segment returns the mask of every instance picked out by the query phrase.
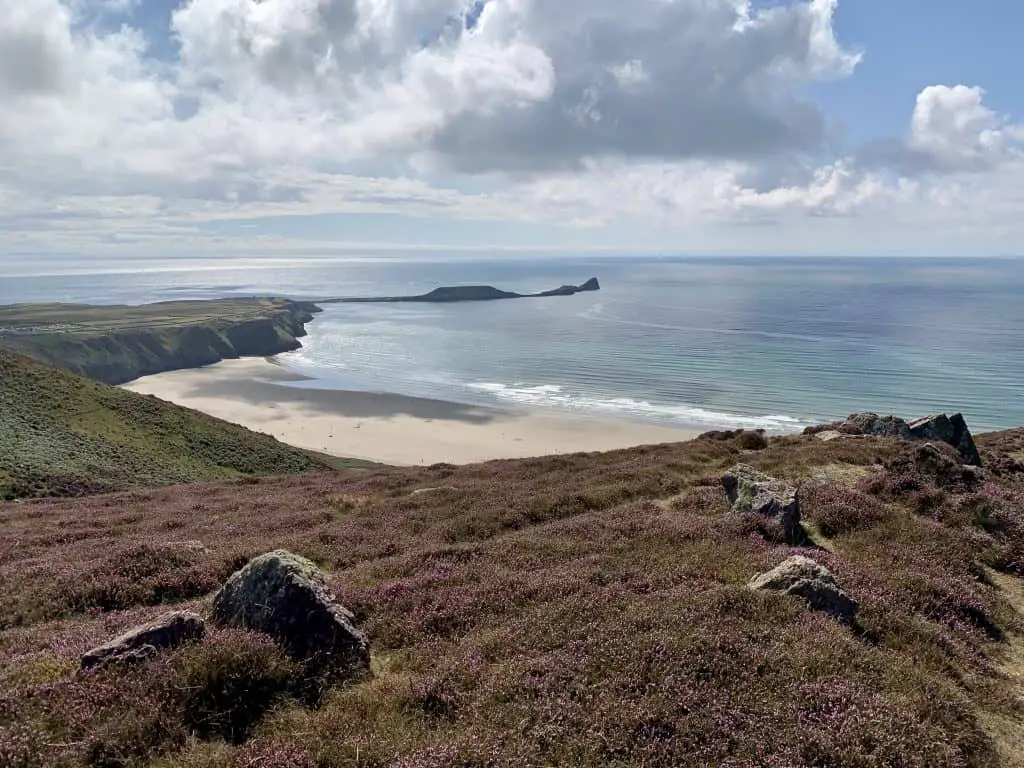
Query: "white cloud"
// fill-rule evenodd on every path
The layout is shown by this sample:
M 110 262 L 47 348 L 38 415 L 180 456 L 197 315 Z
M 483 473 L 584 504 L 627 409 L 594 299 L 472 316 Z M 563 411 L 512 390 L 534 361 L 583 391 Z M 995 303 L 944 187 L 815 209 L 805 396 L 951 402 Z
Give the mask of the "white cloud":
M 907 142 L 909 148 L 925 157 L 941 170 L 948 171 L 982 170 L 999 164 L 1024 158 L 1024 125 L 1012 123 L 983 104 L 984 91 L 979 87 L 937 85 L 926 88 L 918 95 Z
M 466 0 L 264 0 L 191 0 L 174 14 L 173 26 L 181 42 L 184 79 L 213 88 L 221 96 L 255 111 L 285 93 L 299 114 L 318 114 L 338 130 L 331 143 L 339 155 L 391 150 L 421 154 L 436 165 L 471 171 L 532 170 L 577 166 L 589 156 L 616 155 L 671 158 L 764 153 L 813 148 L 825 137 L 824 119 L 814 105 L 795 97 L 795 88 L 809 81 L 850 74 L 859 57 L 840 48 L 831 31 L 835 2 L 798 2 L 746 17 L 742 26 L 730 0 L 637 0 L 629 5 L 609 0 L 488 0 L 471 28 L 463 21 L 472 4 Z
M 651 78 L 640 59 L 632 59 L 617 65 L 609 66 L 609 71 L 620 88 L 627 90 L 636 89 L 649 82 Z
M 309 214 L 399 212 L 411 217 L 569 225 L 594 228 L 655 227 L 664 232 L 737 223 L 775 224 L 780 237 L 799 239 L 808 226 L 822 233 L 842 220 L 870 220 L 877 234 L 925 221 L 931 232 L 981 223 L 1009 239 L 1021 226 L 1023 127 L 985 107 L 981 88 L 935 85 L 919 94 L 906 136 L 870 150 L 829 154 L 837 143 L 827 116 L 803 94 L 810 82 L 854 76 L 861 54 L 840 44 L 832 29 L 837 0 L 789 0 L 765 9 L 735 0 L 454 0 L 187 0 L 173 11 L 167 31 L 110 26 L 110 14 L 132 12 L 133 0 L 17 0 L 0 11 L 0 249 L 120 242 L 191 243 L 210 222 Z

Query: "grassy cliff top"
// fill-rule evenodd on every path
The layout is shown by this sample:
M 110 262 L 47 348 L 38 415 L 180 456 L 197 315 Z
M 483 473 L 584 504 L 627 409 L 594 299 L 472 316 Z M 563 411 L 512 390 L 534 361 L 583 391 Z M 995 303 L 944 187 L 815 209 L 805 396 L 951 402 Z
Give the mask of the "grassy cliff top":
M 0 506 L 0 754 L 12 765 L 138 765 L 225 768 L 250 765 L 306 767 L 701 766 L 1019 766 L 1024 725 L 1022 614 L 1024 607 L 1024 431 L 981 436 L 985 473 L 964 472 L 947 450 L 921 464 L 916 445 L 880 436 L 822 441 L 810 435 L 761 441 L 730 437 L 610 453 L 342 475 L 310 475 Z M 373 678 L 330 690 L 316 708 L 306 705 L 293 668 L 265 638 L 215 629 L 204 644 L 174 651 L 134 669 L 78 674 L 80 652 L 166 610 L 166 603 L 207 614 L 212 591 L 248 557 L 283 547 L 318 562 L 371 641 Z M 781 543 L 756 518 L 731 515 L 719 477 L 738 460 L 798 485 L 813 544 L 798 549 Z M 746 581 L 798 552 L 825 564 L 861 608 L 852 628 L 806 608 L 801 598 L 751 592 Z
M 230 299 L 162 302 L 140 305 L 90 305 L 55 303 L 24 304 L 0 306 L 0 338 L 5 336 L 62 333 L 94 335 L 120 330 L 160 328 L 215 322 L 238 322 L 275 316 L 294 304 L 289 300 L 274 298 L 238 298 Z
M 74 495 L 174 483 L 207 481 L 252 475 L 293 473 L 330 468 L 331 461 L 280 443 L 274 438 L 153 398 L 96 383 L 0 349 L 0 499 Z
M 268 356 L 300 348 L 299 337 L 306 335 L 305 326 L 320 309 L 311 303 L 272 298 L 241 298 L 203 301 L 176 301 L 134 306 L 99 306 L 64 304 L 28 304 L 0 307 L 0 347 L 108 384 L 120 384 L 144 376 L 176 369 L 201 367 L 228 358 L 253 355 Z

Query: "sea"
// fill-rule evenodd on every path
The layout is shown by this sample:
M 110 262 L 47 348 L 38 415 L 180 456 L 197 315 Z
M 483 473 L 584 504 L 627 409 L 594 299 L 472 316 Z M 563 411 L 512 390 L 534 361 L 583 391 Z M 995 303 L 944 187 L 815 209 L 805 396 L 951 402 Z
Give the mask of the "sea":
M 912 417 L 938 412 L 963 412 L 975 432 L 1024 425 L 1024 259 L 998 259 L 577 256 L 531 254 L 503 257 L 425 256 L 93 262 L 70 260 L 0 265 L 0 303 L 51 301 L 116 304 L 232 296 L 279 295 L 300 299 L 418 294 L 443 285 L 483 284 L 528 293 L 600 278 L 602 291 L 569 297 L 461 304 L 330 304 L 311 326 L 302 350 L 282 357 L 285 365 L 312 378 L 311 386 L 392 393 L 486 406 L 517 407 L 700 428 L 761 428 L 780 434 L 866 410 Z

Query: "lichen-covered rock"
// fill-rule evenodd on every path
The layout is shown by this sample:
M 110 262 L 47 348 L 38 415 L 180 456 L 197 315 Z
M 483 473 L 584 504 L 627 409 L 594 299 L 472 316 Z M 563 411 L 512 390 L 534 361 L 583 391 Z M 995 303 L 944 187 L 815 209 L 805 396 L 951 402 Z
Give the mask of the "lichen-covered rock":
M 249 629 L 270 635 L 294 658 L 323 671 L 354 673 L 369 666 L 369 642 L 356 627 L 353 615 L 330 595 L 323 574 L 311 561 L 286 551 L 280 550 L 257 557 L 231 576 L 213 598 L 213 620 L 219 625 Z
M 164 615 L 150 623 L 132 629 L 105 644 L 91 650 L 84 654 L 81 661 L 82 668 L 90 669 L 112 665 L 128 665 L 143 661 L 156 655 L 162 649 L 173 649 L 186 643 L 201 640 L 205 634 L 205 623 L 201 617 L 195 614 L 186 612 L 175 612 Z
M 874 413 L 865 412 L 851 415 L 843 423 L 839 430 L 848 434 L 854 434 L 884 437 L 893 437 L 910 438 L 910 433 L 906 421 L 898 417 L 890 415 L 886 416 L 880 416 Z
M 800 523 L 799 499 L 797 489 L 785 482 L 769 476 L 745 464 L 738 464 L 722 477 L 721 481 L 735 514 L 755 514 L 776 521 L 779 525 L 787 543 L 796 544 L 802 542 L 805 536 Z
M 950 416 L 942 414 L 922 418 L 907 425 L 913 439 L 941 441 L 957 449 L 966 464 L 978 467 L 982 466 L 982 459 L 964 418 L 961 413 Z
M 755 591 L 774 591 L 803 598 L 811 610 L 821 611 L 845 623 L 851 623 L 859 609 L 858 603 L 841 590 L 829 570 L 812 559 L 802 556 L 793 556 L 784 561 L 775 568 L 751 579 L 748 586 Z

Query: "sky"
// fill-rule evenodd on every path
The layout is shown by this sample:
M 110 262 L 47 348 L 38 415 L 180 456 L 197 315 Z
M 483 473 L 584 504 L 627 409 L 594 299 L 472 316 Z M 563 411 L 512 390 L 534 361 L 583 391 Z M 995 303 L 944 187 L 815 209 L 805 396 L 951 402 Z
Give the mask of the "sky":
M 1024 253 L 1024 58 L 1016 39 L 1024 25 L 1024 4 L 1002 0 L 236 0 L 19 0 L 0 3 L 0 261 L 57 255 L 75 258 L 261 255 L 280 257 L 343 253 L 616 253 L 794 255 L 1018 255 Z

